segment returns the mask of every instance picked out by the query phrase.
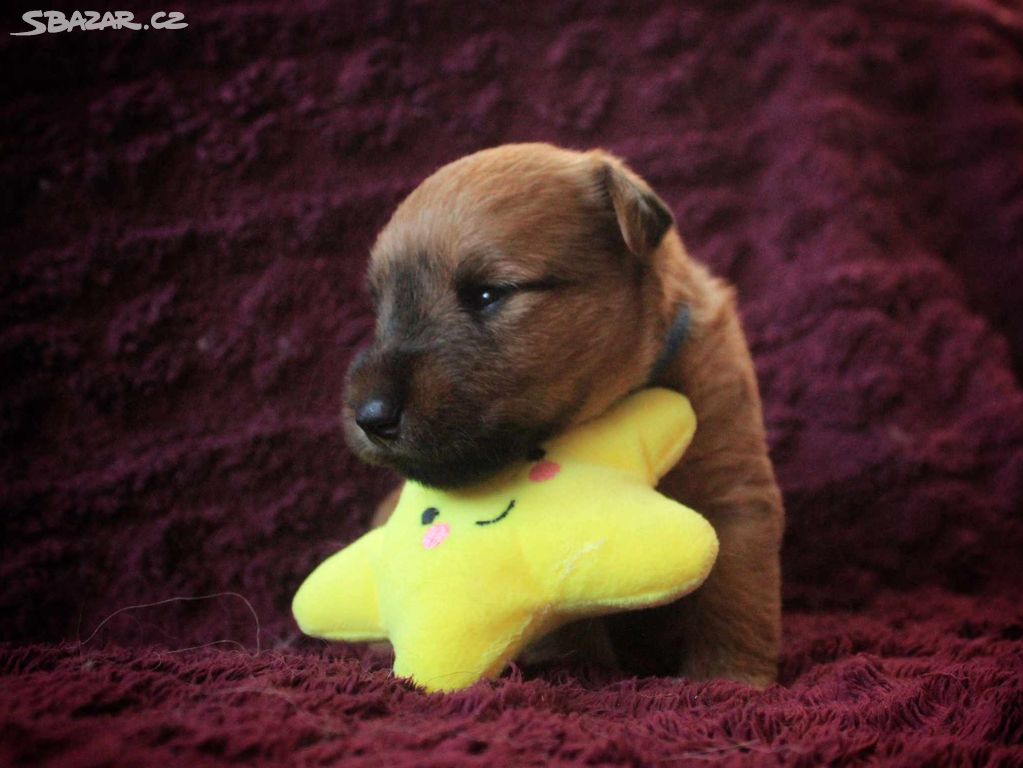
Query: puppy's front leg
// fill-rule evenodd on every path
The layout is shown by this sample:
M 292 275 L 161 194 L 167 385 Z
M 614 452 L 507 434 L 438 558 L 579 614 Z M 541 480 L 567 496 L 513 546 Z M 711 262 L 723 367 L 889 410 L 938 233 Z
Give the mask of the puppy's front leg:
M 770 503 L 766 500 L 736 504 L 701 508 L 715 527 L 721 545 L 719 558 L 709 578 L 699 590 L 676 605 L 673 621 L 677 621 L 682 647 L 679 672 L 689 679 L 729 678 L 761 687 L 775 681 L 780 640 L 780 572 L 778 554 L 779 527 Z
M 726 678 L 762 687 L 776 680 L 781 625 L 779 548 L 782 524 L 782 504 L 769 471 L 740 483 L 735 480 L 750 468 L 707 452 L 685 459 L 658 487 L 662 492 L 700 511 L 714 526 L 720 543 L 719 557 L 707 581 L 696 592 L 676 602 L 659 608 L 607 617 L 614 651 L 626 670 L 640 674 L 677 674 L 692 680 Z M 721 468 L 721 473 L 707 470 L 712 464 Z M 693 475 L 701 475 L 701 482 L 693 483 Z

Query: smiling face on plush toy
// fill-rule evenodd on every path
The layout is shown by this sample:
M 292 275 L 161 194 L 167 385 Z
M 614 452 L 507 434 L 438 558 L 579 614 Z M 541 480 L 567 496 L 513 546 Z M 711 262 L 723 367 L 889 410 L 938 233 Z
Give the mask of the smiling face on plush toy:
M 451 528 L 446 519 L 437 520 L 442 512 L 436 507 L 430 506 L 423 511 L 421 517 L 421 524 L 427 528 L 422 540 L 423 548 L 429 550 L 436 549 L 451 535 Z M 543 482 L 553 479 L 560 471 L 560 465 L 542 458 L 527 472 L 528 482 L 537 483 Z M 491 518 L 472 521 L 478 526 L 488 526 L 501 522 L 512 512 L 516 504 L 516 498 L 511 498 L 500 513 Z
M 386 529 L 387 544 L 403 551 L 431 573 L 432 586 L 439 594 L 448 588 L 447 561 L 460 570 L 465 559 L 474 559 L 477 572 L 504 567 L 504 555 L 496 549 L 506 548 L 508 543 L 545 524 L 541 517 L 559 506 L 557 499 L 568 493 L 574 495 L 568 488 L 587 473 L 585 467 L 563 470 L 561 464 L 544 456 L 533 461 L 514 465 L 487 481 L 468 488 L 446 491 L 412 483 L 403 494 Z

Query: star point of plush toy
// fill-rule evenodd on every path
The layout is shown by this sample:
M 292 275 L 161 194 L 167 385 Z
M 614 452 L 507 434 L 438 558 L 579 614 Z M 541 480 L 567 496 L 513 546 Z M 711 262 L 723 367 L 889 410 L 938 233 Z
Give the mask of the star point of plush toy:
M 293 613 L 303 633 L 327 639 L 351 641 L 390 640 L 395 650 L 394 672 L 429 691 L 454 691 L 496 674 L 527 644 L 564 623 L 580 618 L 667 603 L 696 589 L 708 576 L 719 549 L 714 530 L 702 515 L 654 491 L 656 483 L 681 457 L 695 432 L 695 417 L 686 397 L 667 390 L 651 388 L 628 397 L 604 415 L 546 443 L 543 458 L 515 466 L 471 488 L 443 491 L 407 482 L 391 519 L 322 563 L 303 583 L 293 600 Z

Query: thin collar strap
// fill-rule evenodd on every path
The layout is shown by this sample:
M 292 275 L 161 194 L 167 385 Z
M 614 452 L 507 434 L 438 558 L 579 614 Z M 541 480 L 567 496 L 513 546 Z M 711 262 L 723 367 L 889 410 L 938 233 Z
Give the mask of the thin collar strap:
M 682 345 L 688 336 L 690 330 L 691 320 L 690 310 L 687 304 L 681 303 L 677 311 L 675 317 L 666 335 L 663 347 L 648 376 L 648 386 L 654 386 L 677 355 Z

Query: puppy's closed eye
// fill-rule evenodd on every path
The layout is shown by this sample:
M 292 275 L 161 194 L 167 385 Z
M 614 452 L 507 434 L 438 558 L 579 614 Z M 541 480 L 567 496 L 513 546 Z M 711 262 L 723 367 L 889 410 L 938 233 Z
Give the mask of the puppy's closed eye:
M 516 290 L 514 286 L 473 282 L 465 282 L 458 285 L 457 292 L 459 303 L 469 313 L 477 317 L 484 317 L 496 311 L 509 295 Z

